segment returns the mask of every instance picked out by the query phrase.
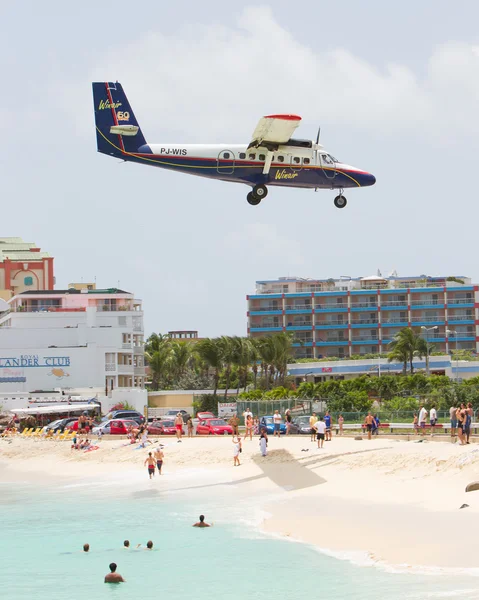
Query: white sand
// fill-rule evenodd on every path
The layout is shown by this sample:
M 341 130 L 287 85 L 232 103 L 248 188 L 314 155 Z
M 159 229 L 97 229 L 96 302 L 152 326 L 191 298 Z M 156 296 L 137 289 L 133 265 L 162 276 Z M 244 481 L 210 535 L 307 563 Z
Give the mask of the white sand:
M 465 493 L 465 485 L 479 478 L 479 446 L 472 444 L 463 448 L 446 441 L 418 443 L 379 438 L 371 441 L 335 438 L 320 451 L 308 436 L 269 440 L 269 457 L 261 457 L 257 440 L 243 442 L 242 467 L 233 468 L 231 437 L 184 439 L 180 445 L 171 438 L 162 438 L 165 447 L 165 469 L 169 475 L 161 478 L 161 485 L 174 490 L 176 472 L 186 468 L 197 467 L 208 469 L 208 481 L 213 477 L 219 483 L 237 482 L 240 492 L 249 495 L 259 488 L 278 494 L 274 505 L 265 507 L 271 517 L 263 523 L 266 531 L 308 542 L 337 553 L 358 552 L 366 553 L 375 560 L 395 565 L 414 565 L 472 568 L 478 566 L 475 540 L 479 538 L 479 492 Z M 69 443 L 15 438 L 11 443 L 0 439 L 1 476 L 3 480 L 50 478 L 86 478 L 115 473 L 141 472 L 148 449 L 136 450 L 122 439 L 101 440 L 99 450 L 91 452 L 71 451 Z M 470 508 L 458 509 L 465 502 Z

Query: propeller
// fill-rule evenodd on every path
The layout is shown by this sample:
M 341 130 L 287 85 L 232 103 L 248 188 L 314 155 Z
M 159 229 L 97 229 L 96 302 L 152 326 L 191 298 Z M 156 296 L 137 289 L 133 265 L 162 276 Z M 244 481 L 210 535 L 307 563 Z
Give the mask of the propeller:
M 316 139 L 316 144 L 320 143 L 319 142 L 321 128 L 319 125 L 318 130 L 318 131 Z
M 320 144 L 319 143 L 321 127 L 319 125 L 316 140 L 316 145 Z M 317 147 L 315 151 L 316 157 L 316 163 L 318 163 L 318 151 Z M 315 192 L 317 192 L 319 188 L 315 188 Z

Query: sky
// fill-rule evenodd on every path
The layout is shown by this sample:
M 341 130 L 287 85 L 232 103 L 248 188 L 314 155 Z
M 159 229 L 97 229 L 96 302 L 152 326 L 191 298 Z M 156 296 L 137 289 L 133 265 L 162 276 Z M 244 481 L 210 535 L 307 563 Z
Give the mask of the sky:
M 136 4 L 124 0 L 74 3 L 54 0 L 13 2 L 0 0 L 1 135 L 0 155 L 1 205 L 0 237 L 19 236 L 38 245 L 55 257 L 57 289 L 75 281 L 96 281 L 99 287 L 121 287 L 143 300 L 146 333 L 195 328 L 201 336 L 246 335 L 246 295 L 255 292 L 255 281 L 286 276 L 322 278 L 396 272 L 400 275 L 465 275 L 479 282 L 476 239 L 478 210 L 475 180 L 479 146 L 479 4 L 473 0 L 406 0 L 394 4 L 380 0 L 236 2 L 204 0 L 200 3 L 145 0 Z M 121 81 L 148 143 L 247 143 L 261 115 L 285 112 L 303 116 L 297 137 L 314 139 L 321 125 L 321 144 L 341 161 L 374 173 L 376 186 L 347 191 L 348 206 L 340 211 L 333 206 L 334 192 L 272 188 L 267 198 L 256 208 L 246 203 L 246 187 L 121 162 L 96 152 L 91 81 Z

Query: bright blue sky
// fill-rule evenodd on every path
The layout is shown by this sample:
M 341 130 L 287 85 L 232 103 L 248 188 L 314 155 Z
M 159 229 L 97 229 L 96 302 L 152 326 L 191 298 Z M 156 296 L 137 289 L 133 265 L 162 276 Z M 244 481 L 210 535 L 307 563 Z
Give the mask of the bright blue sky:
M 475 176 L 478 151 L 479 61 L 478 4 L 472 1 L 406 0 L 396 5 L 374 0 L 279 2 L 261 5 L 218 2 L 95 2 L 71 3 L 48 0 L 41 2 L 4 3 L 0 10 L 0 61 L 3 83 L 0 105 L 3 140 L 0 152 L 0 175 L 2 183 L 2 236 L 21 236 L 55 255 L 58 288 L 80 278 L 130 290 L 144 300 L 147 330 L 198 329 L 201 335 L 246 333 L 246 294 L 254 292 L 254 281 L 288 275 L 318 277 L 370 275 L 380 268 L 384 273 L 446 275 L 461 273 L 479 281 L 474 223 L 477 217 Z M 341 160 L 373 172 L 378 180 L 373 188 L 348 191 L 349 206 L 341 212 L 332 206 L 333 192 L 274 189 L 258 208 L 246 204 L 244 187 L 121 163 L 96 153 L 90 81 L 117 80 L 122 82 L 149 142 L 246 142 L 261 115 L 281 111 L 296 112 L 304 117 L 298 137 L 314 137 L 321 123 L 323 145 Z

